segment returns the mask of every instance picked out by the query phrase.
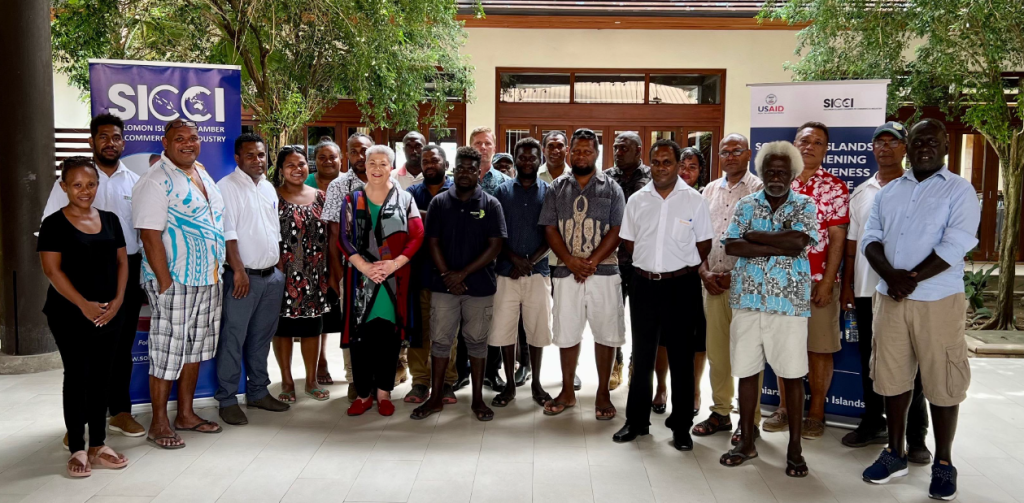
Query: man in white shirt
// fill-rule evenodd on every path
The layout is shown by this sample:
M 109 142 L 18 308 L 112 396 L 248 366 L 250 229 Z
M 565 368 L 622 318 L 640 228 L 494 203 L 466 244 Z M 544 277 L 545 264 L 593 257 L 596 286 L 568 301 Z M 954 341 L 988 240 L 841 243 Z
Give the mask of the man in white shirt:
M 907 152 L 906 129 L 900 122 L 889 122 L 878 127 L 873 134 L 872 149 L 879 168 L 877 173 L 855 189 L 850 199 L 850 226 L 846 241 L 844 268 L 842 279 L 841 308 L 845 311 L 854 310 L 857 321 L 865 411 L 857 428 L 843 437 L 841 442 L 848 447 L 861 447 L 871 444 L 887 444 L 888 438 L 883 397 L 874 391 L 869 369 L 873 335 L 873 296 L 880 279 L 860 249 L 858 242 L 863 235 L 877 193 L 891 181 L 904 175 L 903 162 Z M 919 371 L 907 422 L 908 461 L 927 465 L 931 460 L 931 454 L 926 445 L 928 418 Z
M 632 358 L 634 374 L 629 386 L 625 425 L 612 437 L 615 442 L 627 442 L 649 432 L 653 390 L 653 374 L 659 345 L 665 346 L 668 352 L 672 387 L 672 413 L 665 423 L 673 432 L 673 446 L 679 450 L 688 451 L 694 448 L 689 432 L 693 417 L 694 373 L 693 369 L 695 338 L 699 336 L 695 317 L 679 313 L 678 306 L 702 306 L 701 280 L 698 271 L 710 252 L 714 235 L 707 201 L 677 175 L 681 149 L 675 142 L 666 139 L 655 142 L 650 151 L 652 180 L 628 199 L 619 234 L 632 257 L 635 272 L 633 289 L 629 297 L 633 340 Z
M 130 382 L 133 364 L 131 351 L 135 341 L 141 304 L 144 297 L 140 279 L 142 256 L 139 235 L 132 225 L 132 189 L 140 177 L 119 161 L 124 150 L 123 121 L 119 117 L 106 113 L 96 116 L 90 123 L 89 145 L 93 150 L 93 158 L 99 170 L 99 181 L 93 206 L 100 210 L 112 212 L 118 216 L 124 234 L 129 263 L 127 284 L 121 311 L 123 318 L 122 328 L 118 333 L 117 354 L 113 356 L 108 385 L 107 407 L 111 418 L 107 429 L 133 438 L 145 434 L 145 428 L 131 416 Z M 59 178 L 54 184 L 43 212 L 43 220 L 68 204 L 67 194 L 62 190 Z
M 411 186 L 423 182 L 422 161 L 422 156 L 423 148 L 427 143 L 426 139 L 419 131 L 411 131 L 403 137 L 403 150 L 406 160 L 402 167 L 399 168 L 394 171 L 393 179 L 397 180 L 402 189 L 407 189 Z
M 225 270 L 221 333 L 216 355 L 219 387 L 214 397 L 219 401 L 220 417 L 230 425 L 243 425 L 249 422 L 236 401 L 243 358 L 246 366 L 246 407 L 278 412 L 288 410 L 290 406 L 271 396 L 267 390 L 270 380 L 267 368 L 270 345 L 277 328 L 284 290 L 285 276 L 278 268 L 281 236 L 277 193 L 266 177 L 267 156 L 265 141 L 257 134 L 245 133 L 235 140 L 236 169 L 217 183 L 224 200 L 224 230 L 228 266 Z
M 548 132 L 543 136 L 542 143 L 543 152 L 545 163 L 538 172 L 538 178 L 550 184 L 555 179 L 571 170 L 566 162 L 566 158 L 568 143 L 566 133 L 560 130 L 553 130 Z M 554 260 L 553 254 L 548 258 Z

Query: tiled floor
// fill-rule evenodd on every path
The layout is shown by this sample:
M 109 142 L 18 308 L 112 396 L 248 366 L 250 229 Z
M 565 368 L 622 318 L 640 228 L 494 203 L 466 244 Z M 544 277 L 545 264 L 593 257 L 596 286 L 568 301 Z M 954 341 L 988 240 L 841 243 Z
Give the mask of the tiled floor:
M 312 503 L 317 501 L 479 503 L 551 502 L 560 503 L 705 502 L 926 502 L 929 469 L 912 465 L 910 476 L 884 486 L 871 486 L 860 480 L 860 472 L 875 458 L 878 448 L 848 449 L 837 440 L 847 431 L 830 427 L 824 439 L 804 444 L 812 476 L 798 481 L 783 474 L 787 433 L 766 434 L 759 443 L 760 458 L 736 469 L 719 466 L 718 457 L 727 449 L 728 435 L 697 439 L 695 451 L 686 454 L 671 449 L 671 435 L 658 418 L 651 435 L 631 444 L 615 445 L 610 436 L 624 421 L 597 422 L 593 415 L 595 373 L 592 352 L 586 349 L 580 369 L 585 384 L 579 406 L 558 417 L 545 417 L 522 387 L 520 398 L 485 425 L 471 418 L 467 391 L 459 391 L 460 403 L 422 422 L 407 419 L 412 406 L 398 402 L 398 413 L 389 419 L 372 412 L 357 418 L 346 417 L 345 383 L 332 386 L 333 399 L 322 403 L 303 398 L 287 413 L 249 411 L 250 425 L 230 428 L 218 435 L 184 433 L 188 448 L 175 451 L 152 450 L 143 440 L 112 436 L 108 442 L 132 460 L 123 471 L 95 470 L 89 479 L 72 480 L 63 476 L 67 453 L 61 449 L 61 372 L 0 377 L 0 502 L 68 502 L 121 503 L 207 501 L 280 501 Z M 960 474 L 960 502 L 1024 502 L 1024 360 L 974 360 L 970 399 L 962 406 L 954 459 Z M 555 349 L 548 349 L 543 381 L 553 393 L 559 378 Z M 333 375 L 342 375 L 340 350 L 332 350 Z M 621 413 L 625 407 L 625 386 L 612 395 Z M 216 418 L 215 408 L 201 409 L 203 417 Z M 408 383 L 395 392 L 399 398 L 408 390 Z M 706 375 L 703 393 L 711 397 Z M 148 414 L 139 418 L 148 425 Z

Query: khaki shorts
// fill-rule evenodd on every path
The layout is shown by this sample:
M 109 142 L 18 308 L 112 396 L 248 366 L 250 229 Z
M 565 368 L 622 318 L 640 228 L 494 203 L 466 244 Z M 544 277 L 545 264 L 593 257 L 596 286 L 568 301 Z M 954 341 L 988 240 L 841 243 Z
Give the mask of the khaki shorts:
M 806 345 L 807 318 L 770 313 L 745 309 L 735 309 L 733 314 L 730 330 L 730 358 L 732 375 L 740 379 L 756 375 L 764 370 L 766 362 L 771 365 L 776 375 L 784 379 L 803 378 L 808 372 L 808 361 Z
M 534 274 L 516 280 L 502 276 L 497 276 L 497 290 L 494 296 L 494 315 L 488 342 L 490 346 L 504 347 L 516 344 L 518 339 L 518 326 L 521 312 L 528 345 L 535 347 L 545 347 L 551 344 L 551 279 L 540 274 Z
M 841 348 L 840 335 L 840 308 L 839 303 L 840 289 L 837 282 L 833 291 L 832 303 L 824 307 L 818 307 L 811 301 L 811 315 L 808 321 L 807 328 L 808 334 L 807 351 L 812 353 L 829 354 L 838 352 Z M 812 289 L 817 286 L 818 282 L 812 282 Z
M 585 328 L 589 325 L 595 342 L 608 347 L 621 347 L 626 343 L 624 309 L 620 274 L 589 276 L 584 283 L 577 283 L 573 276 L 552 279 L 552 286 L 554 294 L 553 305 L 553 344 L 560 348 L 570 348 L 582 342 Z
M 965 400 L 970 381 L 970 370 L 964 336 L 966 312 L 965 295 L 961 292 L 936 301 L 921 301 L 905 300 L 898 302 L 887 296 L 875 293 L 872 347 L 870 367 L 875 392 L 883 396 L 896 396 L 913 390 L 915 377 L 920 367 L 924 396 L 934 405 L 945 407 L 957 405 Z

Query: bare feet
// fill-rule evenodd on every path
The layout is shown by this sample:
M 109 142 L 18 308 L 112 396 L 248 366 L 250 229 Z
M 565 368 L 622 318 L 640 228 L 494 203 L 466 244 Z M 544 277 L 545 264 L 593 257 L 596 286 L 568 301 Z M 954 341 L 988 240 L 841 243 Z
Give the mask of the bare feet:
M 174 448 L 185 445 L 184 441 L 176 433 L 167 422 L 161 424 L 151 423 L 149 430 L 148 438 L 161 447 L 168 448 Z
M 202 433 L 213 433 L 221 430 L 220 425 L 212 421 L 207 421 L 193 413 L 188 416 L 179 413 L 175 419 L 174 426 L 176 430 L 185 430 L 194 431 Z
M 658 389 L 655 395 L 653 400 L 652 405 L 667 405 L 668 395 L 667 389 Z M 698 404 L 699 404 L 699 398 L 695 398 L 695 404 Z M 699 408 L 696 405 L 695 408 Z
M 576 405 L 576 399 L 574 391 L 570 388 L 569 390 L 563 389 L 561 393 L 551 401 L 545 403 L 544 408 L 546 413 L 552 415 L 560 413 L 566 409 Z

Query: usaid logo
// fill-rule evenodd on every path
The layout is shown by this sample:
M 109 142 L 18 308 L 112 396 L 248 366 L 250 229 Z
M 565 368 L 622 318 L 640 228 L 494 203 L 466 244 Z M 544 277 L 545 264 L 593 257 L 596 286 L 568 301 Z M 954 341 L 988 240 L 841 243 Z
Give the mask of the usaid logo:
M 760 114 L 779 114 L 784 113 L 784 105 L 778 105 L 778 99 L 776 95 L 772 94 L 768 94 L 765 98 L 766 105 L 757 106 L 757 112 Z
M 825 98 L 823 101 L 823 108 L 827 110 L 834 109 L 854 109 L 854 98 Z
M 107 97 L 114 106 L 108 108 L 108 112 L 125 120 L 135 119 L 146 122 L 151 117 L 164 122 L 175 120 L 183 115 L 189 120 L 197 122 L 204 122 L 212 119 L 217 122 L 225 122 L 225 97 L 223 88 L 216 88 L 212 90 L 202 86 L 192 86 L 182 92 L 172 85 L 160 85 L 150 89 L 148 85 L 140 84 L 134 87 L 127 84 L 114 84 L 109 88 Z

